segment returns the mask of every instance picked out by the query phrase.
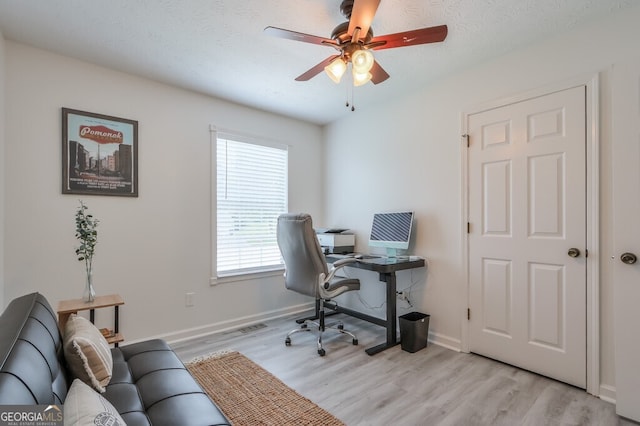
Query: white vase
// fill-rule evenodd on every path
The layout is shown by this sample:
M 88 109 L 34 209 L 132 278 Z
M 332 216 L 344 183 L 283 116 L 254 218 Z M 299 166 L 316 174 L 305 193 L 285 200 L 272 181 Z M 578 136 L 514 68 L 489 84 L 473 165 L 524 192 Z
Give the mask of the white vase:
M 87 276 L 85 288 L 83 294 L 83 301 L 89 303 L 94 301 L 95 299 L 95 291 L 92 284 L 92 274 L 88 271 Z

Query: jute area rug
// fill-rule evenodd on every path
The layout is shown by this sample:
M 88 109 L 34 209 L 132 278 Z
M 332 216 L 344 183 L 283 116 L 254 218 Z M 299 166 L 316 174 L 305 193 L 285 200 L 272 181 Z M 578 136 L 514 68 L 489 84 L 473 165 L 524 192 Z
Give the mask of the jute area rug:
M 311 401 L 296 392 L 270 373 L 240 353 L 227 351 L 195 359 L 185 365 L 203 388 L 229 419 L 233 425 L 272 425 L 276 426 L 291 425 L 344 426 L 344 423 Z

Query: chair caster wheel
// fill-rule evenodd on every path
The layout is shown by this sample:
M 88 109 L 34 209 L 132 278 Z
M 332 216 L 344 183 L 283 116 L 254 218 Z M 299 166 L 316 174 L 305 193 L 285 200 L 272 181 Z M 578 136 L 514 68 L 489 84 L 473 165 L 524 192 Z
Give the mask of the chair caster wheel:
M 307 324 L 303 324 L 299 327 L 302 329 L 306 329 L 308 326 Z
M 358 339 L 353 339 L 352 342 L 353 345 L 358 345 Z
M 320 349 L 319 348 L 318 353 L 320 356 L 325 356 L 326 353 L 324 349 Z
M 340 330 L 343 330 L 344 329 L 344 325 L 342 324 L 340 324 L 336 327 Z
M 285 340 L 285 345 L 287 346 L 291 346 L 291 340 L 288 336 Z

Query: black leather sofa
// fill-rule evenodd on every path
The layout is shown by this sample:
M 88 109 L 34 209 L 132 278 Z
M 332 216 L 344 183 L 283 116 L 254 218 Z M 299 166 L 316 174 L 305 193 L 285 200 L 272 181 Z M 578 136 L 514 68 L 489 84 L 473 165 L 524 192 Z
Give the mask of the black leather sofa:
M 229 421 L 202 389 L 168 345 L 163 340 L 151 340 L 112 349 L 113 365 L 112 377 L 103 396 L 115 407 L 127 425 L 230 425 Z M 61 337 L 55 314 L 45 297 L 37 292 L 14 299 L 0 317 L 0 405 L 63 404 L 72 380 L 65 364 Z

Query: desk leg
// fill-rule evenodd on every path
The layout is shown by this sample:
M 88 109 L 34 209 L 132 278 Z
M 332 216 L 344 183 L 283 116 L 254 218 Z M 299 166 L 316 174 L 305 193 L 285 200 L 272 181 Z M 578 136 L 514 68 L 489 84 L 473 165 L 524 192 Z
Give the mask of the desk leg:
M 300 318 L 296 320 L 296 323 L 301 324 L 305 323 L 305 321 L 310 320 L 315 320 L 319 319 L 320 305 L 320 300 L 316 298 L 315 303 L 315 310 L 314 315 L 308 317 Z
M 380 273 L 380 281 L 386 282 L 386 342 L 382 344 L 366 349 L 366 353 L 369 355 L 373 355 L 399 344 L 397 337 L 396 324 L 397 320 L 396 317 L 397 313 L 396 302 L 396 275 L 394 271 L 389 273 Z
M 68 320 L 71 314 L 72 313 L 59 313 L 58 316 L 58 320 L 60 331 L 63 335 L 64 333 L 65 327 Z
M 318 298 L 315 302 L 315 311 L 314 315 L 307 317 L 296 319 L 296 324 L 302 324 L 306 322 L 304 321 L 311 320 L 311 321 L 318 320 L 320 317 L 320 301 Z M 339 312 L 331 311 L 325 313 L 325 317 L 337 314 Z
M 396 283 L 396 274 L 395 273 L 386 274 L 383 278 L 382 273 L 380 279 L 385 278 L 387 285 L 387 310 L 386 314 L 387 322 L 387 345 L 394 346 L 398 344 L 397 337 L 396 323 L 397 321 L 397 307 L 396 302 L 397 298 L 396 291 L 397 286 Z
M 120 306 L 116 305 L 114 307 L 114 333 L 117 334 L 118 334 L 119 330 L 119 307 Z M 114 342 L 114 347 L 119 347 L 119 346 L 118 342 Z

